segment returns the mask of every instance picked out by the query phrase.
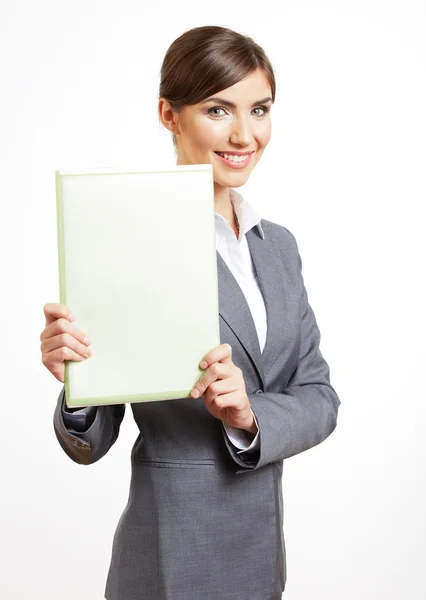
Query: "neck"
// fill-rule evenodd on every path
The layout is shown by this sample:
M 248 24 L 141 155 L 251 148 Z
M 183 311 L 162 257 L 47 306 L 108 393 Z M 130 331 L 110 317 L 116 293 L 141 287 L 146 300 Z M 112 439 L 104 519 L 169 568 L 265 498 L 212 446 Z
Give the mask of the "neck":
M 233 218 L 233 211 L 230 197 L 230 193 L 229 188 L 226 188 L 214 182 L 214 196 L 215 212 L 223 216 L 229 222 L 230 219 Z
M 214 193 L 215 213 L 222 215 L 229 224 L 233 230 L 238 240 L 239 234 L 239 227 L 236 220 L 230 196 L 230 192 L 229 188 L 221 186 L 215 182 L 214 185 Z

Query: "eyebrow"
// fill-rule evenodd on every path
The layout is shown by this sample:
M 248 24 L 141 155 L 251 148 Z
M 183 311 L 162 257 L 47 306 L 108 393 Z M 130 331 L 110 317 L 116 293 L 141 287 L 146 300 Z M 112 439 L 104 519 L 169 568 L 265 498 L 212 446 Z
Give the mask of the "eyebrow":
M 209 102 L 216 102 L 222 104 L 231 108 L 236 108 L 236 105 L 228 100 L 222 99 L 218 97 L 212 97 L 214 98 L 209 98 L 202 102 L 202 104 Z M 266 102 L 272 101 L 272 97 L 266 97 L 252 104 L 252 107 L 261 104 L 268 103 Z

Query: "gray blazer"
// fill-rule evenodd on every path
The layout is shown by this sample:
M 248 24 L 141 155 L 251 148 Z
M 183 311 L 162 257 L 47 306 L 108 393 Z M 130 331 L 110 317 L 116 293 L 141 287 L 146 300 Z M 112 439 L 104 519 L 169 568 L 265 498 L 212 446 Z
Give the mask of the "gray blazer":
M 336 427 L 339 399 L 330 383 L 329 368 L 319 349 L 320 334 L 314 314 L 309 304 L 302 274 L 302 264 L 294 235 L 284 227 L 263 219 L 264 240 L 255 226 L 246 235 L 267 311 L 268 328 L 265 349 L 261 353 L 253 319 L 241 289 L 221 256 L 217 253 L 221 342 L 232 345 L 234 363 L 242 369 L 248 396 L 259 425 L 260 448 L 239 454 L 227 437 L 222 423 L 207 411 L 202 397 L 130 404 L 139 432 L 131 453 L 132 471 L 128 501 L 115 532 L 105 594 L 106 600 L 281 600 L 286 580 L 286 559 L 283 526 L 282 461 L 324 441 Z M 77 463 L 89 465 L 103 457 L 116 440 L 126 405 L 96 407 L 89 427 L 66 428 L 63 417 L 64 392 L 62 388 L 54 414 L 54 429 L 62 449 Z

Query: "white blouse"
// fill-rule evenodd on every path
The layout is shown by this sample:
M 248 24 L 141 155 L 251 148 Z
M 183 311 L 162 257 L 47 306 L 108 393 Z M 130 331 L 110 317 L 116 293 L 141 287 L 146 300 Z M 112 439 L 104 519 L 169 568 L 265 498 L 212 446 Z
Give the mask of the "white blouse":
M 264 239 L 264 233 L 260 223 L 261 218 L 250 204 L 235 190 L 230 188 L 230 198 L 239 222 L 240 228 L 238 241 L 230 225 L 223 216 L 216 213 L 216 248 L 234 276 L 243 292 L 250 309 L 255 325 L 261 350 L 262 352 L 266 343 L 267 319 L 265 303 L 257 280 L 246 236 L 248 231 L 257 226 L 260 234 Z M 250 444 L 251 434 L 243 429 L 232 427 L 223 422 L 226 433 L 233 444 L 240 449 L 238 453 L 258 448 L 259 444 L 259 431 Z

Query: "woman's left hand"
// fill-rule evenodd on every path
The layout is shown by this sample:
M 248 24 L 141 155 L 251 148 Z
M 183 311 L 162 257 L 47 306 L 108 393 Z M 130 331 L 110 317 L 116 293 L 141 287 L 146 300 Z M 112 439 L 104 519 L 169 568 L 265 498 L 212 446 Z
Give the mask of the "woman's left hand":
M 206 369 L 191 392 L 191 396 L 196 398 L 204 394 L 204 402 L 207 409 L 213 416 L 225 422 L 230 426 L 244 429 L 254 434 L 258 431 L 246 392 L 242 371 L 232 362 L 232 347 L 226 343 L 218 346 L 205 355 L 200 364 L 201 368 Z

